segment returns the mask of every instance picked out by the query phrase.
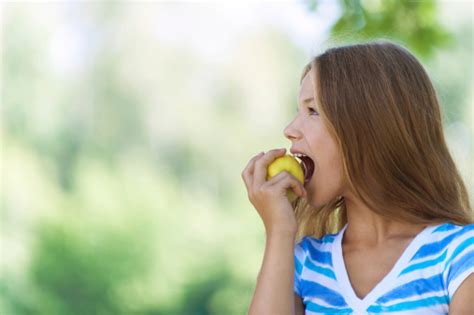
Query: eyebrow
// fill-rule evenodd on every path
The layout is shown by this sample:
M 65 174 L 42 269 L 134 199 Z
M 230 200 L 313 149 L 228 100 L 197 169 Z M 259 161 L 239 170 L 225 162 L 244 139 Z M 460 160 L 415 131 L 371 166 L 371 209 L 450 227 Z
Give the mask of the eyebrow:
M 308 97 L 302 100 L 303 103 L 306 103 L 315 99 L 313 98 L 315 97 L 311 96 L 309 97 Z

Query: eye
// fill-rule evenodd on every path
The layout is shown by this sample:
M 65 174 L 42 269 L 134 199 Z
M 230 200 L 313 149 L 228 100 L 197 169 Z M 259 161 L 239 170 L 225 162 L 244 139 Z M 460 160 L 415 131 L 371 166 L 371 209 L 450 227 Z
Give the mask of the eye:
M 319 114 L 314 108 L 310 107 L 308 107 L 308 112 L 309 110 L 310 115 L 319 115 Z

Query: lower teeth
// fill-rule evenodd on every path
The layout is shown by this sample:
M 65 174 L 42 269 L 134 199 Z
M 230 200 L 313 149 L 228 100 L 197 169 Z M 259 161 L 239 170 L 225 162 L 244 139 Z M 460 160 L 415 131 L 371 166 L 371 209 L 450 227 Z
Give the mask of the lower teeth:
M 300 165 L 302 166 L 304 174 L 304 182 L 310 181 L 309 180 L 309 178 L 307 178 L 307 173 L 308 171 L 306 166 L 304 162 L 301 162 Z

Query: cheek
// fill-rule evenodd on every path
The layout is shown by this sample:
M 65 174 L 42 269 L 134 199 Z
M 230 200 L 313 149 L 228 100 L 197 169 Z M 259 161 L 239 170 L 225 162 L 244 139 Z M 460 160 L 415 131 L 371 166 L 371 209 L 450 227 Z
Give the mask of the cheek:
M 315 180 L 316 188 L 323 192 L 323 191 L 330 194 L 333 192 L 339 192 L 343 183 L 343 172 L 340 164 L 334 159 L 325 164 L 323 163 L 316 167 L 315 168 L 316 182 Z
M 344 173 L 343 170 L 343 165 L 342 161 L 341 156 L 335 145 L 332 143 L 329 150 L 329 154 L 328 163 L 325 167 L 327 168 L 328 172 L 328 177 L 330 177 L 331 182 L 332 182 L 336 185 L 340 186 L 343 182 Z
M 315 207 L 319 207 L 324 205 L 330 202 L 339 196 L 343 194 L 344 186 L 341 174 L 337 169 L 333 168 L 333 169 L 324 170 L 319 172 L 309 188 L 310 192 L 308 194 L 308 202 Z
M 312 183 L 311 205 L 322 205 L 333 200 L 333 199 L 342 194 L 344 187 L 344 175 L 342 161 L 338 152 L 332 142 L 322 141 L 320 144 L 319 150 L 315 154 L 316 158 L 315 163 L 314 181 Z

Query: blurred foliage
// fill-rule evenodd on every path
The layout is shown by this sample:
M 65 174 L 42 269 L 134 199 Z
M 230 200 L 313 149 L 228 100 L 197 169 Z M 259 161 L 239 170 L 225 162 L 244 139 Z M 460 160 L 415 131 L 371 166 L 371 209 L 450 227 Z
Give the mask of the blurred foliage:
M 436 51 L 443 47 L 454 44 L 452 35 L 439 21 L 436 15 L 436 1 L 432 0 L 415 1 L 411 0 L 339 0 L 343 12 L 331 30 L 331 34 L 335 39 L 342 40 L 349 38 L 354 42 L 375 38 L 388 38 L 402 43 L 406 45 L 421 58 L 426 59 L 433 56 Z M 313 11 L 317 9 L 319 0 L 307 0 L 307 7 Z
M 71 223 L 66 227 L 53 227 L 45 225 L 38 234 L 38 245 L 34 248 L 31 273 L 31 278 L 36 284 L 38 290 L 39 314 L 92 314 L 96 313 L 109 314 L 122 314 L 127 305 L 122 305 L 125 299 L 114 292 L 121 284 L 146 271 L 145 265 L 151 263 L 150 256 L 149 243 L 136 240 L 136 234 L 117 233 L 109 230 L 102 230 L 99 236 L 93 235 L 86 229 L 72 230 Z
M 286 33 L 269 25 L 247 30 L 241 37 L 234 36 L 231 48 L 209 57 L 169 38 L 156 36 L 160 31 L 178 38 L 184 30 L 166 24 L 168 15 L 186 24 L 188 16 L 200 16 L 200 5 L 113 2 L 13 3 L 3 4 L 1 125 L 2 187 L 0 204 L 1 242 L 0 311 L 8 315 L 116 315 L 245 314 L 250 302 L 263 253 L 264 237 L 258 215 L 250 208 L 240 175 L 250 156 L 260 151 L 287 145 L 282 129 L 293 116 L 300 72 L 308 57 Z M 383 36 L 403 42 L 425 59 L 438 90 L 447 116 L 447 138 L 464 175 L 472 170 L 472 148 L 466 126 L 472 91 L 472 74 L 458 76 L 472 56 L 472 27 L 452 34 L 440 24 L 435 1 L 341 1 L 342 13 L 333 26 L 328 41 L 350 41 Z M 186 27 L 193 30 L 189 41 L 200 34 L 198 24 Z M 309 1 L 309 10 L 320 10 L 321 1 Z M 212 40 L 223 39 L 209 30 Z M 441 51 L 448 42 L 452 46 Z

